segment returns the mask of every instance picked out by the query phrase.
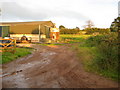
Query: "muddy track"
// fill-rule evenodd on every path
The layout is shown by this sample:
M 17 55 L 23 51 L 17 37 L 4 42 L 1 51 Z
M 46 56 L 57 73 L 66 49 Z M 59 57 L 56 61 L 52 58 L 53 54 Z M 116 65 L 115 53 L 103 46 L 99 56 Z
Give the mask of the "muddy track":
M 118 87 L 118 86 L 117 82 L 112 81 L 101 76 L 96 75 L 92 73 L 86 72 L 83 68 L 82 64 L 79 61 L 78 63 L 78 58 L 76 57 L 75 52 L 71 51 L 68 46 L 52 46 L 54 47 L 35 45 L 31 45 L 37 50 L 33 52 L 33 54 L 27 56 L 11 62 L 2 66 L 3 70 L 3 88 L 114 88 Z

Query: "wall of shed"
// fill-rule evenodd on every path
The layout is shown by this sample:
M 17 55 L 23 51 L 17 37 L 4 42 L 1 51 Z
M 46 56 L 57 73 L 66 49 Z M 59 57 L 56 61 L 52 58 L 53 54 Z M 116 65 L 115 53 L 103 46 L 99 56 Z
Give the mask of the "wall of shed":
M 9 32 L 10 28 L 9 26 L 0 26 L 0 37 L 8 37 L 9 36 Z
M 10 34 L 10 37 L 16 39 L 16 40 L 20 40 L 22 36 L 25 36 L 29 39 L 27 40 L 31 40 L 31 42 L 39 42 L 39 35 L 37 34 Z M 45 35 L 41 35 L 41 39 L 43 38 L 47 38 L 46 37 Z
M 16 34 L 31 34 L 33 30 L 34 30 L 40 26 L 36 25 L 31 25 L 33 24 L 29 25 L 19 24 L 21 25 L 11 25 L 10 28 L 10 32 Z
M 16 34 L 32 34 L 33 31 L 37 29 L 39 29 L 39 24 L 14 24 L 16 25 L 11 25 L 10 28 L 10 32 Z M 46 26 L 53 27 L 54 27 L 53 23 L 49 22 L 44 23 L 40 24 L 40 30 L 41 34 L 46 34 Z

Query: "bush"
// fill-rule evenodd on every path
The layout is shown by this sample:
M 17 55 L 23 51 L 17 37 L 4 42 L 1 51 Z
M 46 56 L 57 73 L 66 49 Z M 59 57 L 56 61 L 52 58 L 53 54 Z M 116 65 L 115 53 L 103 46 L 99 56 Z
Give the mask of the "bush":
M 114 79 L 118 79 L 118 41 L 117 37 L 118 37 L 117 33 L 112 33 L 110 34 L 104 35 L 100 35 L 88 38 L 85 43 L 86 43 L 86 46 L 92 47 L 96 47 L 96 53 L 94 59 L 92 61 L 91 65 L 90 65 L 93 70 L 94 70 L 101 73 L 106 76 L 110 77 Z
M 110 28 L 111 32 L 118 32 L 120 23 L 120 17 L 118 17 L 115 19 L 114 20 L 111 25 Z M 119 22 L 119 23 L 118 24 L 118 22 Z
M 86 32 L 86 34 L 93 34 L 97 33 L 102 34 L 108 34 L 110 31 L 110 29 L 108 28 L 103 29 L 105 28 L 87 28 L 83 30 L 87 31 Z

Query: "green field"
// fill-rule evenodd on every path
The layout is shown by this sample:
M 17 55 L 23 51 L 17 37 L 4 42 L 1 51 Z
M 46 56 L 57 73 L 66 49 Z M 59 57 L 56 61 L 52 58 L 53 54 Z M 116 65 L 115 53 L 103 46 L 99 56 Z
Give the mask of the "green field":
M 16 48 L 16 52 L 14 54 L 9 52 L 6 52 L 0 53 L 0 64 L 8 63 L 9 62 L 15 60 L 20 57 L 26 56 L 27 55 L 32 53 L 30 52 L 34 49 L 30 48 L 27 48 L 25 47 L 23 48 Z
M 65 43 L 73 43 L 82 42 L 87 38 L 91 36 L 92 35 L 80 35 L 66 34 L 61 34 L 60 36 L 60 40 L 59 40 L 62 44 L 62 42 Z

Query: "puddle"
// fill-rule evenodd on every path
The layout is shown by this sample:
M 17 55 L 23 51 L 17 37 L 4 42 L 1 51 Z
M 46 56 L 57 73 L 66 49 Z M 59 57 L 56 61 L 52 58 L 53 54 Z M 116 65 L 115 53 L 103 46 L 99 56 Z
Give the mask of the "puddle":
M 10 75 L 10 73 L 6 73 L 0 76 L 4 77 Z
M 22 70 L 29 69 L 27 68 L 33 67 L 37 65 L 41 66 L 41 68 L 42 68 L 51 62 L 51 60 L 47 58 L 45 58 L 39 61 L 37 60 L 38 61 L 34 61 L 30 63 L 25 64 L 21 64 L 17 66 L 17 68 L 18 66 L 17 71 Z
M 6 73 L 2 75 L 0 75 L 0 77 L 4 77 L 4 81 L 6 78 L 6 80 L 10 80 L 12 83 L 14 80 L 15 87 L 17 87 L 17 88 L 22 86 L 22 88 L 27 87 L 28 87 L 27 83 L 25 82 L 31 78 L 25 78 L 24 74 L 22 73 L 18 73 L 24 71 L 33 67 L 38 66 L 39 66 L 39 69 L 46 67 L 47 65 L 51 63 L 51 61 L 50 57 L 57 54 L 56 52 L 46 51 L 48 50 L 43 50 L 43 52 L 39 53 L 41 56 L 41 58 L 36 59 L 38 60 L 34 60 L 30 62 L 29 62 L 26 64 L 27 63 L 23 64 L 19 64 L 19 62 L 18 62 L 14 65 L 16 65 L 16 71 L 11 73 Z M 28 60 L 35 55 L 34 53 L 24 58 L 20 58 L 19 61 Z
M 24 74 L 20 73 L 12 72 L 14 73 L 7 73 L 2 75 L 5 77 L 2 78 L 4 82 L 8 83 L 9 84 L 7 85 L 12 85 L 12 88 L 28 88 L 28 85 L 25 78 Z M 11 74 L 15 73 L 14 74 L 14 75 Z M 11 87 L 11 86 L 10 86 L 10 87 Z
M 23 70 L 34 67 L 35 66 L 39 65 L 41 69 L 42 68 L 44 67 L 52 61 L 50 60 L 49 57 L 50 56 L 57 54 L 54 52 L 48 52 L 44 51 L 43 53 L 39 53 L 41 54 L 43 59 L 39 60 L 36 60 L 26 64 L 18 64 L 16 67 L 16 72 L 15 70 L 14 74 L 16 74 L 21 70 Z M 32 55 L 30 55 L 26 58 L 21 58 L 20 61 L 23 60 L 27 60 L 32 57 L 33 57 L 33 53 Z M 9 76 L 13 74 L 13 72 L 12 73 L 8 73 L 1 75 L 0 76 L 1 77 Z
M 12 73 L 6 73 L 1 75 L 2 77 L 14 75 L 19 74 L 17 73 L 22 72 L 22 70 L 18 70 L 20 71 L 10 72 Z
M 14 83 L 16 84 L 16 88 L 27 88 L 28 86 L 27 81 L 26 83 L 25 76 L 23 74 L 19 74 L 17 75 L 16 75 Z M 19 79 L 18 80 L 18 78 L 19 78 Z
M 21 66 L 21 63 L 19 67 L 18 65 L 19 69 L 25 70 L 23 69 L 28 69 L 29 68 L 37 65 L 41 66 L 41 68 L 45 66 L 51 62 L 51 59 L 50 61 L 49 56 L 55 55 L 57 53 L 53 52 L 46 52 L 46 50 L 43 51 L 45 52 L 40 53 L 43 59 L 37 60 L 31 62 L 26 64 L 22 64 Z M 31 55 L 27 57 L 26 60 L 32 57 L 34 55 Z M 18 69 L 18 71 L 19 71 L 19 70 Z
M 32 57 L 33 57 L 34 54 L 32 54 L 28 56 L 24 59 L 28 59 Z
M 40 54 L 44 57 L 49 57 L 49 56 L 57 54 L 56 52 L 51 52 L 45 51 L 47 52 L 43 52 Z
M 29 59 L 30 58 L 34 56 L 34 53 L 27 56 L 28 57 L 19 58 L 18 62 L 23 61 L 24 59 L 24 61 Z

